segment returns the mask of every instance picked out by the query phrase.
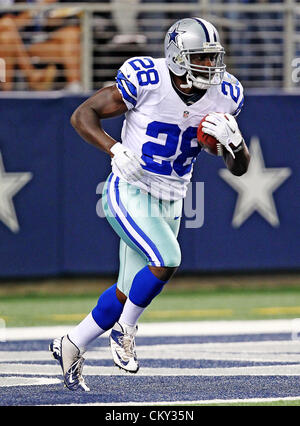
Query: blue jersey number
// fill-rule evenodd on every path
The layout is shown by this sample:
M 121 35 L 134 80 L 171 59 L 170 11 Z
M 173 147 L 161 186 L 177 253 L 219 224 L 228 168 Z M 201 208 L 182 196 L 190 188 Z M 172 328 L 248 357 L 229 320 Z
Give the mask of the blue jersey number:
M 237 103 L 240 96 L 240 87 L 237 85 L 233 86 L 231 83 L 224 81 L 222 83 L 222 92 L 224 95 L 228 95 L 228 91 L 227 88 L 229 88 L 229 92 L 232 99 Z
M 129 61 L 129 63 L 137 73 L 137 78 L 140 86 L 146 86 L 150 84 L 154 85 L 158 83 L 159 81 L 159 76 L 157 70 L 154 68 L 155 66 L 153 62 L 150 58 L 138 58 L 133 60 Z
M 155 121 L 150 123 L 147 128 L 146 134 L 158 140 L 159 135 L 166 135 L 164 144 L 157 142 L 147 142 L 143 145 L 142 152 L 142 158 L 146 165 L 142 167 L 151 172 L 170 176 L 173 170 L 181 177 L 190 172 L 192 165 L 201 149 L 198 143 L 194 146 L 192 146 L 192 140 L 196 138 L 197 134 L 197 127 L 188 127 L 183 133 L 177 124 L 172 124 Z M 172 157 L 176 155 L 178 144 L 180 144 L 180 153 L 176 158 L 172 159 Z

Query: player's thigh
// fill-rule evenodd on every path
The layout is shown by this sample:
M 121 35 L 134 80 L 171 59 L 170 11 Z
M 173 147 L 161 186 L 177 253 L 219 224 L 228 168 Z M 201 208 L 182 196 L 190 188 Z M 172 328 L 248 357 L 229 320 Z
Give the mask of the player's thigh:
M 168 208 L 168 206 L 159 200 L 152 197 L 148 194 L 143 192 L 138 188 L 123 181 L 111 173 L 103 192 L 103 205 L 104 211 L 108 220 L 121 239 L 131 248 L 146 260 L 146 264 L 154 266 L 175 267 L 179 267 L 181 260 L 181 252 L 177 237 L 182 206 L 181 202 L 177 204 L 176 208 Z

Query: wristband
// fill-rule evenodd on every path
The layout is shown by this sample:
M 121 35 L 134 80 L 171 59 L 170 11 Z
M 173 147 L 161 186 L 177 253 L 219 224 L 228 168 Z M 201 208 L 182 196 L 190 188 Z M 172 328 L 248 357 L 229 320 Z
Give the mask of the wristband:
M 244 148 L 244 139 L 242 139 L 242 141 L 238 147 L 232 150 L 233 153 L 236 153 L 240 151 Z
M 122 144 L 119 142 L 115 143 L 110 149 L 111 153 L 115 155 L 116 155 L 120 152 L 124 150 Z

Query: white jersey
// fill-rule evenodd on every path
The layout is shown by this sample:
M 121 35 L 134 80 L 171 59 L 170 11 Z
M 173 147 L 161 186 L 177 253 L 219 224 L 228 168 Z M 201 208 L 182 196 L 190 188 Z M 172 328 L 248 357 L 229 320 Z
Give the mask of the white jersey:
M 166 200 L 176 200 L 184 198 L 192 175 L 193 165 L 201 149 L 196 138 L 198 125 L 203 117 L 210 112 L 227 112 L 237 116 L 243 104 L 243 88 L 236 78 L 226 72 L 222 84 L 217 86 L 211 86 L 206 92 L 203 97 L 190 105 L 185 104 L 173 87 L 165 58 L 155 59 L 148 57 L 136 57 L 128 60 L 121 66 L 116 79 L 118 88 L 128 109 L 126 113 L 121 135 L 122 143 L 140 156 L 144 163 L 144 175 L 140 181 L 133 183 L 138 187 L 150 193 L 154 196 Z M 118 171 L 113 168 L 113 172 L 118 176 Z

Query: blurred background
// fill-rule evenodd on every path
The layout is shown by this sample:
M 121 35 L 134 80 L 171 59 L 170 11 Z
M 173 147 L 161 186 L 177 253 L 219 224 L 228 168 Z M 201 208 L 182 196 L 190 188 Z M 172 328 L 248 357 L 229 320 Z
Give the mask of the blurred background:
M 185 17 L 198 16 L 210 21 L 218 28 L 226 53 L 225 59 L 227 70 L 238 78 L 245 88 L 245 102 L 238 121 L 252 155 L 251 169 L 245 178 L 228 179 L 221 159 L 202 153 L 195 164 L 191 203 L 186 208 L 179 237 L 182 249 L 183 260 L 177 276 L 143 318 L 148 320 L 294 317 L 300 314 L 300 206 L 299 145 L 300 75 L 300 1 L 246 0 L 241 1 L 173 0 L 112 0 L 77 2 L 46 0 L 0 0 L 0 316 L 9 325 L 31 325 L 77 321 L 92 308 L 99 293 L 115 281 L 118 270 L 118 240 L 100 213 L 102 183 L 110 172 L 110 161 L 107 156 L 82 141 L 69 124 L 70 116 L 77 106 L 98 89 L 113 83 L 118 69 L 124 60 L 132 56 L 162 57 L 165 33 L 175 20 Z M 197 182 L 204 182 L 203 223 L 197 225 Z M 123 117 L 104 121 L 105 130 L 119 140 Z M 227 86 L 229 92 L 234 100 L 234 88 Z
M 159 57 L 163 55 L 163 41 L 166 31 L 175 20 L 196 15 L 204 17 L 218 27 L 226 51 L 228 68 L 249 88 L 279 88 L 292 89 L 295 85 L 291 78 L 291 64 L 293 59 L 299 56 L 300 44 L 299 30 L 300 20 L 299 2 L 292 0 L 261 0 L 225 1 L 187 0 L 183 2 L 179 0 L 110 0 L 78 2 L 69 3 L 62 0 L 31 0 L 21 2 L 17 0 L 1 0 L 0 41 L 1 57 L 5 58 L 7 66 L 6 82 L 2 90 L 38 90 L 47 89 L 56 90 L 63 89 L 72 92 L 78 92 L 98 89 L 114 80 L 116 71 L 126 58 L 137 55 L 145 55 Z M 44 73 L 37 71 L 43 69 Z

